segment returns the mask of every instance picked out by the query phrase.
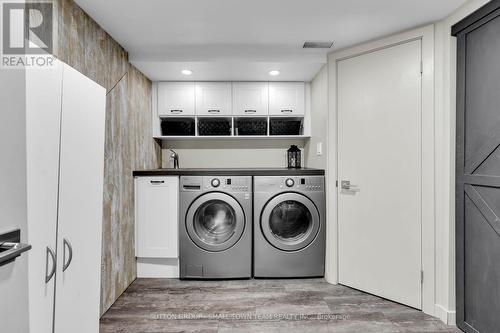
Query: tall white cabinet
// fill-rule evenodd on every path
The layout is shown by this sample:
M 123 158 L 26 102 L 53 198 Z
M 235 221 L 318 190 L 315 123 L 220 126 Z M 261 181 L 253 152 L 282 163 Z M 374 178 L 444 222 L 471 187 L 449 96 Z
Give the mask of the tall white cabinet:
M 102 215 L 104 163 L 105 101 L 105 89 L 72 68 L 57 61 L 53 69 L 39 70 L 28 70 L 26 74 L 27 112 L 28 240 L 32 245 L 29 261 L 30 324 L 30 333 L 65 332 L 97 333 L 99 329 Z

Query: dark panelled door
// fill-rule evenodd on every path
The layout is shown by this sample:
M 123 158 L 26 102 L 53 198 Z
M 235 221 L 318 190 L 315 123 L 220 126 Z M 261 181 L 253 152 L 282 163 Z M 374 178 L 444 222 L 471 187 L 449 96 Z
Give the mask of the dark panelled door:
M 453 28 L 453 33 L 458 37 L 457 110 L 457 154 L 456 177 L 457 309 L 457 325 L 466 332 L 474 332 L 487 333 L 500 332 L 500 8 L 500 1 L 494 1 L 462 21 Z

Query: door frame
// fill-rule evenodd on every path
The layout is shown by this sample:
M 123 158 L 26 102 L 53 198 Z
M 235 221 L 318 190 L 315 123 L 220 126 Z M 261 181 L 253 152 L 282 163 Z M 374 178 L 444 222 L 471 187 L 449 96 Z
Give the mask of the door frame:
M 328 96 L 329 100 L 328 125 L 328 151 L 326 179 L 328 188 L 336 190 L 327 192 L 327 231 L 325 277 L 329 283 L 338 284 L 338 218 L 337 214 L 338 196 L 336 185 L 338 173 L 338 151 L 337 146 L 338 140 L 337 69 L 339 61 L 420 39 L 422 43 L 422 255 L 422 268 L 424 275 L 422 286 L 422 312 L 435 316 L 435 158 L 435 123 L 434 100 L 434 25 L 429 25 L 418 28 L 342 50 L 334 52 L 328 55 Z

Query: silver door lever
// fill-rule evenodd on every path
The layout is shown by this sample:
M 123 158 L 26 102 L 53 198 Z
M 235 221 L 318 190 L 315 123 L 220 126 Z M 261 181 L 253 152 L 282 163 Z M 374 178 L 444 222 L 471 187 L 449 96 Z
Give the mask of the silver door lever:
M 358 188 L 358 186 L 353 184 L 351 184 L 351 182 L 347 180 L 342 180 L 341 183 L 341 189 L 344 190 L 354 190 Z

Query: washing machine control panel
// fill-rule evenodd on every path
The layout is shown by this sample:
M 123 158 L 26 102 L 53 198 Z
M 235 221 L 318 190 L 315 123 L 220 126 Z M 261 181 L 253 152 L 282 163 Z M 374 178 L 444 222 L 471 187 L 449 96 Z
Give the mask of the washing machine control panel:
M 222 190 L 234 192 L 252 192 L 252 182 L 251 177 L 240 177 L 236 176 L 232 177 L 223 177 L 215 176 L 213 177 L 204 177 L 203 182 L 205 190 Z

